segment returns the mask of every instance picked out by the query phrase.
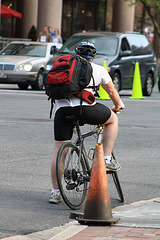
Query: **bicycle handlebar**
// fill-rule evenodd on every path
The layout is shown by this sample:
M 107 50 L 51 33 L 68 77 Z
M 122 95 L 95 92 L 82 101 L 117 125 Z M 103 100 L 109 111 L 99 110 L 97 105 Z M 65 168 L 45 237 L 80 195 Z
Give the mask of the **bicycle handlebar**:
M 120 98 L 121 108 L 118 110 L 122 110 L 125 109 L 125 106 L 122 100 Z M 111 110 L 115 113 L 119 113 L 119 111 L 117 111 Z M 114 108 L 116 106 L 111 107 Z
M 118 113 L 119 113 L 121 112 L 115 111 L 112 110 L 113 112 L 117 114 Z M 126 109 L 122 107 L 121 106 L 120 110 Z

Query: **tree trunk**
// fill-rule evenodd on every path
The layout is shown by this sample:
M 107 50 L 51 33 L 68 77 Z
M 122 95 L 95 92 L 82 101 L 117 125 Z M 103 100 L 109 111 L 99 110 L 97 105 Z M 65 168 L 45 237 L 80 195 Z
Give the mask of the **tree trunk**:
M 146 10 L 145 6 L 143 5 L 142 15 L 141 20 L 141 26 L 140 31 L 142 35 L 143 33 L 144 27 L 144 23 Z
M 160 65 L 160 37 L 157 32 L 155 28 L 154 32 L 154 36 L 153 45 L 154 51 L 156 55 L 157 59 Z M 160 26 L 160 13 L 155 13 L 155 19 L 159 26 Z

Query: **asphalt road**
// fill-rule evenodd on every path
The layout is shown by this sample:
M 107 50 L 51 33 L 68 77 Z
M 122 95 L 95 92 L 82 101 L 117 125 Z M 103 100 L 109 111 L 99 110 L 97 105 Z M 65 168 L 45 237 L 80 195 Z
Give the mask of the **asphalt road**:
M 49 204 L 48 200 L 51 188 L 50 173 L 50 165 L 53 152 L 53 120 L 49 119 L 50 104 L 47 99 L 43 91 L 20 91 L 14 86 L 0 85 L 0 185 L 0 238 L 20 233 L 25 234 L 55 227 L 70 221 L 69 217 L 71 210 L 63 202 L 58 205 Z M 114 151 L 122 168 L 118 175 L 121 183 L 125 199 L 125 203 L 129 203 L 142 200 L 160 197 L 159 177 L 160 161 L 160 128 L 159 124 L 160 114 L 160 94 L 155 86 L 152 96 L 142 99 L 129 99 L 130 92 L 121 91 L 121 97 L 127 107 L 119 116 L 119 132 Z M 112 207 L 122 205 L 119 199 L 114 185 L 112 179 L 108 176 L 110 198 Z M 110 107 L 112 106 L 111 100 L 99 100 Z M 92 140 L 89 140 L 87 144 L 93 144 Z M 84 212 L 82 207 L 81 212 Z M 88 126 L 83 129 L 86 130 Z

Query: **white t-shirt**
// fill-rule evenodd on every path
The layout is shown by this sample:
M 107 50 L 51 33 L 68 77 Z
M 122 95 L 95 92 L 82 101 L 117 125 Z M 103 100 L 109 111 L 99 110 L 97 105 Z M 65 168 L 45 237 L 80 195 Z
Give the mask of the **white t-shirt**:
M 40 38 L 40 42 L 47 42 L 47 37 L 44 35 L 43 34 Z
M 97 86 L 101 84 L 106 84 L 111 81 L 111 78 L 106 69 L 102 66 L 98 65 L 94 63 L 91 63 L 93 71 L 93 75 L 95 83 L 95 86 Z M 80 104 L 80 99 L 75 97 L 73 97 L 69 99 L 65 99 L 55 100 L 55 104 L 56 108 L 55 111 L 56 111 L 61 107 L 66 107 L 71 106 L 69 107 L 79 106 Z M 88 88 L 85 90 L 92 92 L 93 95 L 95 92 L 92 88 Z M 87 102 L 83 100 L 82 103 L 82 105 L 91 105 Z M 93 81 L 92 78 L 88 86 L 93 86 Z M 92 104 L 93 106 L 95 103 L 95 102 Z

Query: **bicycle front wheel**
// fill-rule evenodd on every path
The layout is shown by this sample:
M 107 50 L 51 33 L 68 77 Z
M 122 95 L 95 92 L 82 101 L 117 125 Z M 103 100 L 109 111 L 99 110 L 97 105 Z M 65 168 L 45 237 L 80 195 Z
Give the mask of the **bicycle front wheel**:
M 58 184 L 61 195 L 64 201 L 70 208 L 75 210 L 80 208 L 83 203 L 87 193 L 87 182 L 84 176 L 86 176 L 85 167 L 83 163 L 82 158 L 79 162 L 79 149 L 71 142 L 66 142 L 68 143 L 63 143 L 60 148 L 57 155 L 56 169 L 57 179 Z

